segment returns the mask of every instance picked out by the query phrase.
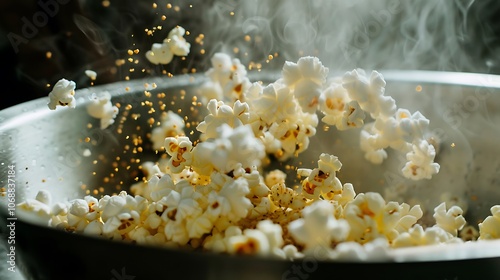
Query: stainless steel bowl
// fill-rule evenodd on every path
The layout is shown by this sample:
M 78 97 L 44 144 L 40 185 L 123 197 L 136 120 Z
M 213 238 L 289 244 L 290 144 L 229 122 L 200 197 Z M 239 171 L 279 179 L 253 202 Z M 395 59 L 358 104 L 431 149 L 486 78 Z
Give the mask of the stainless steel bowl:
M 145 160 L 158 160 L 147 137 L 152 128 L 149 118 L 158 119 L 162 111 L 180 111 L 192 120 L 202 120 L 205 108 L 190 105 L 199 85 L 206 79 L 199 74 L 165 78 L 151 78 L 80 89 L 76 92 L 77 104 L 76 109 L 60 108 L 51 112 L 46 105 L 48 98 L 37 99 L 0 111 L 0 162 L 1 186 L 7 186 L 8 165 L 15 165 L 16 203 L 34 197 L 40 188 L 50 190 L 55 202 L 84 196 L 87 192 L 98 195 L 115 193 L 130 186 L 139 174 L 136 169 Z M 416 182 L 404 179 L 399 172 L 403 161 L 395 154 L 379 167 L 366 162 L 358 148 L 358 130 L 342 132 L 319 129 L 307 152 L 285 164 L 314 167 L 321 151 L 336 154 L 344 165 L 339 175 L 343 182 L 352 182 L 357 192 L 377 191 L 395 200 L 419 202 L 425 210 L 423 223 L 432 223 L 432 211 L 443 199 L 467 205 L 466 219 L 473 226 L 489 215 L 490 207 L 500 202 L 500 76 L 482 74 L 416 71 L 381 71 L 387 82 L 386 93 L 396 99 L 398 106 L 414 111 L 419 110 L 431 121 L 431 132 L 440 139 L 438 161 L 441 165 L 441 172 L 432 179 Z M 500 277 L 500 240 L 467 243 L 455 245 L 433 246 L 395 250 L 391 260 L 382 262 L 347 262 L 323 261 L 312 258 L 291 262 L 257 257 L 232 256 L 134 245 L 88 236 L 66 233 L 20 217 L 16 220 L 15 245 L 17 266 L 28 279 L 134 279 L 126 276 L 134 276 L 138 279 L 154 279 L 159 276 L 189 279 L 313 279 L 328 278 L 338 274 L 356 275 L 359 271 L 370 271 L 375 278 L 392 279 L 475 279 L 482 276 L 491 279 Z M 113 125 L 104 130 L 99 129 L 99 121 L 86 114 L 85 106 L 93 92 L 110 91 L 113 103 L 121 104 L 120 112 Z M 0 197 L 0 229 L 5 241 L 10 232 L 8 227 L 7 197 Z M 251 75 L 251 81 L 273 82 L 280 74 L 275 72 L 259 72 Z M 136 148 L 136 144 L 142 141 L 142 151 Z M 268 168 L 279 167 L 282 163 L 274 163 Z M 147 82 L 150 94 L 144 93 Z M 153 82 L 158 86 L 151 90 Z

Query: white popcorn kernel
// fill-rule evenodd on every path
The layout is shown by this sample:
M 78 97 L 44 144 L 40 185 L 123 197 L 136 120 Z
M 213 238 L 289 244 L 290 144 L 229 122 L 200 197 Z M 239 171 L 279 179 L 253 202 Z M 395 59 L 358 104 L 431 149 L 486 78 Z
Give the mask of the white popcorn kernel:
M 184 28 L 180 26 L 175 26 L 169 33 L 167 39 L 164 40 L 164 43 L 167 43 L 172 53 L 177 56 L 186 56 L 189 54 L 190 50 L 190 43 L 187 42 L 183 36 L 184 36 L 186 32 Z
M 452 206 L 446 212 L 446 204 L 443 202 L 434 209 L 434 214 L 433 216 L 436 220 L 436 225 L 451 234 L 456 238 L 458 231 L 462 229 L 466 223 L 466 219 L 462 216 L 463 212 L 461 208 L 457 206 Z
M 408 153 L 407 156 L 408 161 L 405 165 L 402 170 L 404 177 L 410 178 L 414 180 L 424 179 L 430 179 L 433 175 L 438 173 L 440 168 L 440 164 L 433 162 L 436 155 L 434 147 L 426 141 L 423 140 L 413 146 L 413 150 Z
M 224 124 L 234 128 L 241 126 L 247 123 L 249 118 L 249 108 L 247 103 L 243 103 L 238 100 L 234 103 L 232 107 L 228 105 L 224 104 L 224 102 L 213 99 L 206 105 L 209 113 L 200 124 L 195 128 L 199 131 L 202 132 L 205 139 L 213 138 L 217 137 L 217 129 Z
M 396 111 L 395 101 L 392 97 L 384 95 L 386 82 L 384 80 L 382 75 L 376 71 L 372 71 L 369 81 L 362 69 L 356 69 L 343 75 L 343 87 L 347 89 L 350 98 L 358 102 L 362 110 L 370 113 L 371 117 L 375 119 L 380 118 L 388 118 L 394 115 Z
M 344 110 L 342 116 L 339 123 L 337 124 L 337 128 L 340 130 L 345 130 L 351 128 L 355 128 L 362 127 L 364 123 L 365 115 L 364 111 L 362 111 L 357 101 L 351 101 L 350 102 L 345 104 Z
M 259 83 L 254 83 L 248 91 L 245 97 L 252 111 L 256 114 L 268 125 L 272 124 L 274 122 L 279 122 L 287 119 L 296 114 L 297 109 L 297 105 L 292 94 L 288 88 L 276 88 L 276 84 L 271 84 L 263 88 Z
M 152 50 L 148 50 L 145 55 L 148 60 L 152 63 L 157 65 L 160 64 L 169 64 L 172 60 L 174 55 L 172 51 L 171 50 L 169 45 L 164 43 L 153 43 L 151 49 Z
M 235 170 L 240 165 L 245 169 L 260 165 L 262 159 L 265 155 L 264 147 L 261 141 L 254 137 L 252 129 L 249 125 L 240 126 L 234 129 L 225 123 L 216 129 L 217 137 L 214 139 L 200 143 L 193 149 L 193 164 L 196 171 L 202 174 L 201 170 L 197 170 L 198 163 L 202 166 L 210 165 L 218 171 L 225 174 Z
M 334 210 L 332 204 L 326 201 L 317 201 L 302 210 L 303 218 L 291 222 L 288 227 L 291 236 L 299 243 L 304 245 L 306 251 L 310 251 L 318 247 L 329 248 L 332 242 L 336 242 L 343 241 L 349 233 L 349 224 L 344 220 L 336 220 L 333 214 Z
M 50 213 L 50 209 L 48 205 L 37 200 L 33 199 L 26 199 L 26 200 L 18 204 L 16 208 L 19 214 L 28 219 L 32 221 L 40 224 L 47 225 L 49 222 L 51 216 Z
M 338 126 L 342 119 L 345 106 L 350 100 L 347 93 L 346 89 L 341 86 L 343 85 L 336 83 L 332 83 L 324 90 L 319 98 L 319 108 L 321 112 L 325 115 L 322 119 L 323 122 L 329 125 L 333 125 Z
M 67 106 L 71 108 L 76 108 L 76 102 L 74 97 L 76 85 L 75 82 L 67 80 L 63 78 L 58 81 L 54 86 L 52 90 L 49 94 L 49 103 L 47 104 L 50 110 L 55 110 L 57 106 Z
M 246 229 L 243 235 L 235 235 L 228 238 L 228 252 L 232 254 L 249 255 L 267 255 L 270 251 L 269 243 L 267 239 L 265 234 L 258 230 Z
M 304 256 L 304 254 L 300 252 L 296 246 L 292 244 L 287 244 L 282 249 L 285 255 L 286 259 L 293 260 L 298 259 L 302 259 Z
M 165 138 L 170 137 L 183 136 L 184 132 L 183 130 L 185 126 L 185 122 L 183 118 L 177 114 L 169 110 L 161 115 L 160 120 L 161 125 L 152 129 L 151 134 L 151 140 L 153 144 L 153 149 L 160 150 L 164 145 Z
M 496 239 L 500 238 L 500 205 L 494 205 L 490 210 L 492 215 L 487 217 L 483 222 L 479 223 L 479 227 L 480 235 L 478 239 L 480 240 L 491 239 Z
M 67 215 L 68 211 L 68 207 L 67 204 L 63 203 L 55 203 L 52 207 L 50 213 L 54 216 L 63 216 Z
M 51 195 L 49 191 L 45 190 L 40 190 L 37 194 L 35 199 L 47 205 L 50 205 L 51 203 Z
M 69 209 L 69 213 L 73 215 L 78 217 L 82 217 L 88 213 L 89 211 L 89 207 L 86 201 L 82 199 L 76 199 L 71 202 L 71 205 Z
M 97 73 L 95 71 L 91 70 L 85 70 L 85 75 L 91 79 L 92 81 L 96 80 L 97 76 Z
M 192 163 L 192 155 L 191 151 L 193 147 L 192 143 L 188 137 L 181 136 L 176 138 L 170 137 L 165 138 L 165 142 L 164 146 L 166 150 L 170 157 L 168 161 L 168 167 L 171 172 L 175 173 L 179 173 Z
M 283 236 L 283 231 L 281 226 L 272 222 L 271 220 L 265 220 L 258 222 L 256 228 L 260 231 L 265 234 L 268 240 L 271 250 L 282 247 L 284 243 Z
M 103 224 L 99 221 L 95 220 L 93 221 L 92 221 L 87 225 L 83 231 L 84 234 L 93 235 L 93 236 L 100 235 L 103 233 Z
M 119 111 L 118 107 L 112 105 L 111 100 L 111 96 L 109 92 L 101 92 L 97 94 L 93 94 L 91 101 L 86 108 L 89 115 L 95 118 L 100 119 L 100 125 L 101 129 L 105 129 L 110 125 L 114 123 L 114 119 L 115 119 Z

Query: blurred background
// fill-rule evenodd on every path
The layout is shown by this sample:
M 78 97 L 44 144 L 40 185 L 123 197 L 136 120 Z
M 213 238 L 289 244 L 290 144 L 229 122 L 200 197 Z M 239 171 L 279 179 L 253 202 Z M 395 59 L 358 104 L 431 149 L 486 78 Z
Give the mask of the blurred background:
M 74 80 L 79 88 L 91 86 L 91 81 L 83 72 L 89 69 L 98 73 L 94 85 L 151 76 L 201 72 L 209 68 L 211 55 L 218 51 L 228 52 L 239 58 L 252 69 L 281 69 L 285 60 L 295 61 L 303 55 L 316 55 L 333 72 L 341 72 L 358 67 L 368 69 L 412 69 L 472 72 L 500 74 L 500 1 L 448 0 L 424 1 L 395 0 L 309 1 L 216 0 L 142 1 L 118 0 L 1 0 L 0 5 L 0 45 L 2 90 L 0 109 L 32 99 L 47 96 L 53 85 L 61 78 Z M 153 43 L 161 42 L 175 25 L 180 25 L 190 32 L 185 38 L 192 44 L 191 52 L 184 60 L 177 57 L 168 65 L 152 65 L 144 56 Z M 129 56 L 129 50 L 140 50 Z

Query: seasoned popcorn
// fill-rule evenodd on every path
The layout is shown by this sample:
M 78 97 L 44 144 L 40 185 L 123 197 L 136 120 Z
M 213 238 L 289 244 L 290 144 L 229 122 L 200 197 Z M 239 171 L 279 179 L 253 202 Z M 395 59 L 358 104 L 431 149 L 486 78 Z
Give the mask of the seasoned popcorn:
M 143 161 L 139 169 L 141 174 L 128 190 L 99 198 L 88 195 L 81 199 L 53 203 L 49 192 L 43 191 L 17 206 L 21 213 L 33 216 L 43 223 L 68 231 L 156 246 L 177 247 L 186 246 L 196 249 L 231 254 L 259 255 L 291 260 L 312 256 L 316 258 L 355 261 L 390 261 L 392 250 L 403 247 L 457 243 L 471 240 L 500 238 L 500 205 L 491 207 L 491 215 L 478 225 L 479 231 L 467 224 L 463 215 L 468 204 L 449 193 L 443 195 L 441 204 L 434 208 L 435 225 L 423 225 L 420 220 L 424 214 L 419 205 L 387 201 L 377 192 L 356 193 L 354 184 L 344 183 L 336 176 L 342 169 L 342 162 L 334 154 L 320 153 L 316 168 L 305 163 L 289 168 L 298 181 L 294 186 L 287 183 L 287 173 L 279 169 L 268 170 L 266 164 L 274 160 L 283 161 L 306 151 L 320 121 L 339 130 L 358 129 L 360 133 L 360 148 L 365 154 L 366 159 L 375 164 L 381 164 L 388 156 L 386 149 L 391 148 L 406 155 L 407 162 L 402 167 L 402 175 L 413 180 L 429 179 L 439 171 L 434 144 L 427 140 L 429 121 L 420 113 L 397 107 L 394 98 L 385 95 L 385 81 L 380 73 L 373 71 L 368 78 L 361 68 L 348 72 L 342 77 L 328 79 L 328 69 L 315 57 L 304 57 L 295 62 L 285 62 L 280 79 L 267 85 L 249 82 L 244 64 L 224 53 L 217 53 L 211 58 L 212 67 L 206 72 L 207 80 L 199 89 L 208 113 L 195 129 L 201 133 L 199 139 L 191 139 L 184 133 L 185 123 L 181 116 L 171 111 L 162 114 L 159 125 L 152 128 L 150 140 L 154 150 L 162 156 L 156 161 Z M 155 44 L 146 55 L 153 64 L 168 64 L 174 56 L 188 55 L 190 45 L 184 39 L 185 30 L 179 26 L 172 30 L 162 44 Z M 87 108 L 90 115 L 101 119 L 102 129 L 113 123 L 118 108 L 111 106 L 109 93 L 100 93 Z M 74 83 L 62 79 L 54 88 L 51 98 L 52 106 L 74 106 Z M 367 115 L 373 120 L 367 123 Z
M 57 106 L 67 106 L 71 108 L 76 108 L 76 102 L 74 97 L 75 93 L 76 83 L 72 81 L 67 80 L 63 78 L 58 81 L 54 86 L 52 90 L 49 94 L 49 103 L 47 104 L 50 110 L 55 110 Z

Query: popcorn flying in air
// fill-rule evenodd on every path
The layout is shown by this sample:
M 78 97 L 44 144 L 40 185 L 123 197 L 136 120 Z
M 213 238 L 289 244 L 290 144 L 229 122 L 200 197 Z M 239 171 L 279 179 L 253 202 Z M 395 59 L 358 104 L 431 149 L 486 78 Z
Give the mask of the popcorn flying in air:
M 180 26 L 176 26 L 169 32 L 168 37 L 164 39 L 162 43 L 153 43 L 151 50 L 146 52 L 146 57 L 151 63 L 156 64 L 169 64 L 172 60 L 174 56 L 187 56 L 190 51 L 190 43 L 187 42 L 183 36 L 184 36 L 186 32 L 184 28 Z
M 321 121 L 341 131 L 356 128 L 360 130 L 360 147 L 369 161 L 379 165 L 387 156 L 385 149 L 390 148 L 405 153 L 408 161 L 401 169 L 405 177 L 415 180 L 430 178 L 440 170 L 434 161 L 436 150 L 425 138 L 429 122 L 422 114 L 397 107 L 393 98 L 384 95 L 385 85 L 382 75 L 374 70 L 369 77 L 360 69 L 348 72 L 341 78 L 328 79 L 328 70 L 316 57 L 302 57 L 296 63 L 287 62 L 283 68 L 281 79 L 267 85 L 249 82 L 245 68 L 238 59 L 234 59 L 220 52 L 212 57 L 212 68 L 207 71 L 208 81 L 199 89 L 209 112 L 196 128 L 202 135 L 194 141 L 184 134 L 185 123 L 182 117 L 169 110 L 161 116 L 160 125 L 152 129 L 150 140 L 157 152 L 164 147 L 164 155 L 156 162 L 141 162 L 143 178 L 125 191 L 97 198 L 90 196 L 65 202 L 53 203 L 47 190 L 39 192 L 35 199 L 29 199 L 18 205 L 19 214 L 32 216 L 46 224 L 72 232 L 101 236 L 108 239 L 133 241 L 137 243 L 161 246 L 184 246 L 232 254 L 264 255 L 284 259 L 296 259 L 311 255 L 321 248 L 325 258 L 347 260 L 388 259 L 392 248 L 465 242 L 460 238 L 466 224 L 461 206 L 443 203 L 434 208 L 435 226 L 423 226 L 418 222 L 424 214 L 420 206 L 385 200 L 380 194 L 372 192 L 356 193 L 352 183 L 342 183 L 337 176 L 343 165 L 335 155 L 322 152 L 314 168 L 301 167 L 294 169 L 300 182 L 295 186 L 287 186 L 285 173 L 280 170 L 264 171 L 263 166 L 270 154 L 282 162 L 303 152 L 309 147 L 309 138 L 314 136 L 319 122 L 318 111 L 323 114 Z M 155 44 L 147 56 L 154 63 L 169 63 L 174 55 L 187 55 L 190 47 L 183 37 L 185 30 L 176 26 L 162 44 Z M 90 115 L 101 119 L 101 128 L 111 125 L 117 112 L 111 105 L 109 93 L 101 93 L 87 108 Z M 492 215 L 479 224 L 479 239 L 500 238 L 500 209 L 498 205 L 491 208 Z M 62 79 L 53 92 L 58 98 L 74 94 L 74 84 Z M 71 101 L 56 99 L 55 104 L 71 106 Z M 370 116 L 373 122 L 365 123 L 365 116 Z
M 86 108 L 89 115 L 95 118 L 100 119 L 100 125 L 101 129 L 105 129 L 110 125 L 114 123 L 114 120 L 118 113 L 119 109 L 115 106 L 112 105 L 111 100 L 111 96 L 109 92 L 100 92 L 100 93 L 92 95 L 91 101 Z
M 71 108 L 76 108 L 76 102 L 74 97 L 76 85 L 75 82 L 67 80 L 63 78 L 58 81 L 54 86 L 52 90 L 49 94 L 49 103 L 47 104 L 50 110 L 55 110 L 57 106 L 67 106 Z

